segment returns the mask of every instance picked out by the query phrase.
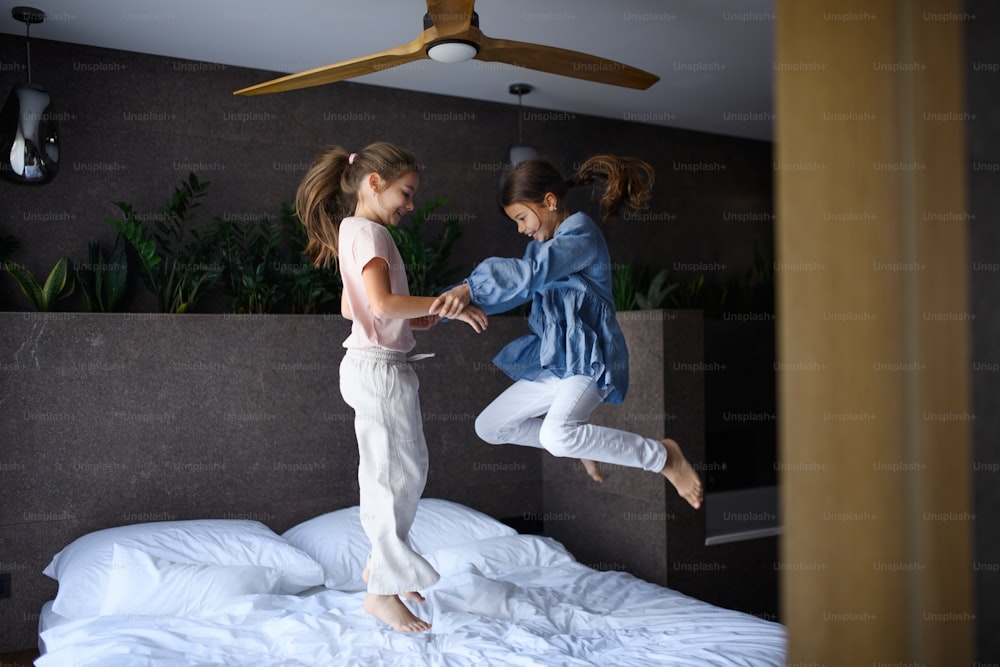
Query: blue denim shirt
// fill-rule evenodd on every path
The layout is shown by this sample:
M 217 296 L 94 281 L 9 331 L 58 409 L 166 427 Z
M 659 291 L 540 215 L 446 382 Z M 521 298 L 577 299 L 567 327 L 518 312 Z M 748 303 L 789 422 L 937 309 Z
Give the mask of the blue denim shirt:
M 609 252 L 601 230 L 587 214 L 575 213 L 561 223 L 552 239 L 542 242 L 530 241 L 522 258 L 489 258 L 479 264 L 464 282 L 469 285 L 472 301 L 488 314 L 500 313 L 532 301 L 529 329 L 534 332 L 512 341 L 492 361 L 512 379 L 534 380 L 547 370 L 559 376 L 586 375 L 595 378 L 600 389 L 608 391 L 604 402 L 622 403 L 628 388 L 628 353 L 624 337 L 617 322 L 612 293 L 612 277 Z

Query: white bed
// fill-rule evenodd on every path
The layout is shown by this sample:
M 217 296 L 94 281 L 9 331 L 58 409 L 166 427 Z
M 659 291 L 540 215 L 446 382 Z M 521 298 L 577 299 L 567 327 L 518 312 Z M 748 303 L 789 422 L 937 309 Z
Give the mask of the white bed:
M 409 635 L 392 632 L 362 611 L 363 585 L 359 579 L 367 548 L 356 506 L 314 518 L 279 536 L 253 521 L 166 522 L 116 528 L 84 536 L 58 554 L 45 572 L 61 582 L 57 598 L 45 604 L 40 617 L 38 666 L 191 665 L 317 666 L 328 665 L 583 665 L 784 666 L 786 638 L 783 626 L 739 612 L 723 609 L 620 572 L 599 572 L 576 562 L 560 544 L 548 538 L 520 534 L 482 514 L 448 501 L 423 499 L 410 537 L 415 549 L 425 554 L 443 576 L 415 609 L 434 625 L 428 632 Z

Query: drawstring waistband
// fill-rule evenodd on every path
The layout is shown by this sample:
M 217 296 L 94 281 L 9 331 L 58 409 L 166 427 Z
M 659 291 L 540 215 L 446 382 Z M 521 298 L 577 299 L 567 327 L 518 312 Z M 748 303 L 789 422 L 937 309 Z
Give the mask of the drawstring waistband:
M 345 355 L 358 359 L 381 362 L 392 364 L 399 364 L 418 361 L 436 356 L 434 353 L 421 353 L 408 356 L 403 352 L 378 348 L 347 348 Z

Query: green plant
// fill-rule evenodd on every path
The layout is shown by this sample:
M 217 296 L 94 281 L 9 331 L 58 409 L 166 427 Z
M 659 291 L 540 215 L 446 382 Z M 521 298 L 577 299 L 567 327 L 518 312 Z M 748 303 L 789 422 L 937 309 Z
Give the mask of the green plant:
M 437 242 L 431 242 L 424 237 L 424 225 L 436 209 L 451 201 L 444 197 L 437 197 L 412 214 L 408 225 L 388 228 L 400 252 L 406 271 L 409 290 L 412 295 L 436 295 L 450 284 L 449 279 L 453 271 L 449 264 L 450 255 L 454 242 L 461 236 L 461 228 L 455 215 L 445 217 L 443 230 Z
M 699 309 L 704 311 L 704 317 L 710 319 L 721 317 L 729 294 L 729 288 L 718 283 L 706 281 L 704 273 L 691 278 L 678 281 L 678 288 L 668 297 L 672 307 L 680 309 Z
M 88 263 L 75 269 L 76 279 L 80 284 L 87 310 L 91 312 L 115 312 L 123 297 L 127 285 L 128 267 L 125 240 L 124 236 L 120 231 L 116 236 L 114 245 L 109 256 L 105 258 L 99 242 L 88 243 Z
M 629 262 L 614 265 L 612 273 L 612 293 L 616 311 L 628 311 L 637 309 L 637 302 L 636 295 L 644 278 L 645 269 L 638 267 L 634 264 Z
M 667 301 L 667 297 L 673 292 L 681 286 L 676 282 L 668 284 L 667 282 L 669 274 L 667 270 L 663 269 L 654 275 L 645 293 L 637 292 L 635 295 L 635 299 L 638 309 L 647 310 L 663 308 Z
M 4 261 L 4 267 L 14 278 L 18 283 L 22 291 L 32 302 L 39 312 L 50 312 L 56 300 L 69 296 L 74 290 L 74 282 L 69 280 L 68 257 L 62 257 L 57 262 L 46 278 L 44 285 L 40 285 L 34 277 L 25 267 L 9 261 Z
M 223 219 L 214 219 L 215 227 L 210 237 L 219 247 L 224 268 L 224 281 L 232 298 L 232 310 L 238 313 L 270 313 L 284 295 L 285 288 L 277 249 L 282 239 L 280 227 L 267 219 L 246 225 Z
M 109 220 L 108 223 L 117 230 L 130 245 L 139 263 L 141 275 L 148 288 L 158 294 L 158 266 L 163 260 L 158 251 L 156 240 L 145 228 L 131 205 L 121 201 L 114 204 L 121 210 L 122 219 Z
M 673 278 L 666 269 L 662 269 L 650 278 L 648 269 L 629 263 L 616 265 L 612 275 L 612 290 L 617 310 L 670 308 L 703 310 L 705 319 L 717 319 L 723 317 L 724 313 L 749 312 L 774 312 L 774 282 L 772 264 L 765 259 L 756 242 L 754 248 L 754 266 L 741 279 L 731 279 L 726 282 L 708 280 L 704 273 L 691 277 Z
M 308 259 L 305 253 L 307 237 L 304 227 L 296 215 L 292 204 L 284 202 L 282 206 L 281 221 L 285 229 L 291 250 L 289 261 L 280 265 L 279 270 L 285 285 L 285 291 L 292 313 L 315 314 L 325 304 L 338 299 L 342 288 L 342 283 L 338 272 L 330 268 L 320 268 L 313 265 Z
M 774 263 L 763 256 L 755 242 L 754 248 L 755 260 L 755 271 L 756 281 L 752 288 L 753 292 L 753 306 L 766 312 L 775 313 L 775 298 Z
M 737 312 L 774 312 L 774 286 L 773 263 L 765 259 L 756 241 L 754 247 L 754 266 L 742 280 L 732 282 L 729 291 L 734 297 L 731 309 Z
M 205 195 L 209 182 L 200 182 L 192 172 L 174 191 L 173 195 L 159 217 L 153 221 L 155 230 L 147 229 L 131 205 L 120 201 L 116 203 L 122 214 L 122 218 L 108 221 L 110 225 L 119 231 L 130 245 L 139 264 L 140 273 L 147 288 L 156 295 L 160 312 L 182 313 L 190 311 L 207 290 L 217 282 L 221 273 L 221 268 L 217 261 L 217 251 L 208 240 L 202 237 L 188 219 L 201 204 L 200 199 Z
M 669 274 L 666 269 L 661 270 L 651 277 L 649 268 L 629 262 L 615 265 L 612 275 L 612 293 L 617 311 L 642 310 L 665 308 L 667 304 L 667 297 L 681 286 L 677 283 L 668 283 Z

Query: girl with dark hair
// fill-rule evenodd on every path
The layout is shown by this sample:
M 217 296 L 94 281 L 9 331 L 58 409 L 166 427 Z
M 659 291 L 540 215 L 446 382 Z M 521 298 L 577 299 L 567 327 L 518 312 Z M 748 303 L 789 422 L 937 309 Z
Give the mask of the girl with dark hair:
M 440 577 L 433 567 L 409 546 L 408 536 L 427 477 L 428 458 L 418 397 L 418 380 L 405 355 L 415 346 L 411 329 L 428 329 L 440 318 L 429 313 L 434 297 L 410 296 L 402 259 L 388 229 L 414 208 L 413 199 L 419 184 L 418 165 L 409 153 L 389 143 L 375 143 L 354 154 L 336 145 L 321 153 L 309 168 L 296 193 L 296 212 L 308 234 L 306 253 L 317 267 L 337 262 L 344 284 L 341 303 L 343 316 L 353 321 L 351 333 L 343 345 L 347 350 L 340 366 L 340 389 L 345 401 L 356 411 L 355 427 L 359 450 L 360 521 L 371 543 L 368 565 L 361 577 L 368 583 L 363 608 L 398 631 L 415 632 L 428 629 L 430 624 L 412 614 L 400 598 L 417 602 L 424 600 L 419 591 L 434 584 Z M 472 305 L 451 314 L 470 325 L 478 333 L 486 327 L 486 317 L 480 309 Z
M 596 461 L 640 468 L 663 475 L 692 507 L 699 508 L 703 499 L 703 484 L 674 439 L 658 440 L 587 423 L 594 409 L 603 402 L 622 404 L 628 387 L 628 350 L 616 318 L 611 286 L 611 265 L 607 244 L 597 224 L 583 212 L 569 213 L 564 202 L 569 188 L 580 185 L 601 184 L 600 208 L 603 219 L 618 214 L 623 208 L 639 210 L 647 207 L 655 174 L 650 165 L 636 158 L 602 155 L 589 158 L 568 181 L 551 162 L 538 158 L 523 161 L 508 173 L 501 190 L 501 206 L 520 232 L 531 238 L 523 258 L 490 258 L 480 263 L 466 280 L 439 296 L 429 311 L 448 319 L 473 303 L 492 315 L 531 301 L 530 329 L 533 333 L 512 341 L 493 361 L 516 382 L 499 396 L 478 416 L 475 425 L 478 436 L 491 444 L 510 443 L 544 448 L 555 456 L 580 458 L 592 479 L 604 481 Z

